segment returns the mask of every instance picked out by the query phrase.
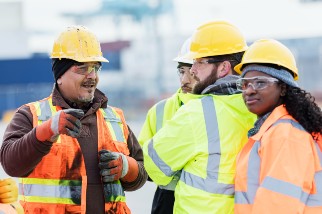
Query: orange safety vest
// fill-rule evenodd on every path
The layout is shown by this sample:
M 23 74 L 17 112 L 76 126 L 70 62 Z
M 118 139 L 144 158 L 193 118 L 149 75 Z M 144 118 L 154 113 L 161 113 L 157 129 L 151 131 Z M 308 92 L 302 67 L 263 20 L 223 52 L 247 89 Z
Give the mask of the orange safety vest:
M 19 178 L 19 199 L 26 213 L 46 213 L 50 214 L 63 213 L 86 213 L 86 197 L 87 177 L 83 155 L 77 139 L 63 134 L 61 134 L 50 150 L 49 154 L 43 157 L 40 162 L 28 177 L 24 178 Z M 120 152 L 129 156 L 129 151 L 127 146 L 128 130 L 122 110 L 109 106 L 105 109 L 100 109 L 96 113 L 97 117 L 98 139 L 98 150 L 105 149 L 112 151 Z M 125 195 L 120 181 L 116 181 L 103 186 L 112 194 L 105 198 L 105 211 L 113 210 L 113 213 L 131 213 L 125 202 Z M 33 118 L 33 126 L 36 127 L 53 116 L 58 111 L 62 108 L 58 106 L 53 106 L 52 101 L 52 95 L 42 100 L 27 104 L 30 108 Z
M 296 121 L 290 116 L 284 106 L 281 105 L 274 110 L 261 127 L 258 133 L 251 137 L 240 153 L 237 159 L 237 163 L 235 185 L 235 214 L 272 214 L 298 213 L 313 214 L 322 213 L 322 151 L 309 133 Z

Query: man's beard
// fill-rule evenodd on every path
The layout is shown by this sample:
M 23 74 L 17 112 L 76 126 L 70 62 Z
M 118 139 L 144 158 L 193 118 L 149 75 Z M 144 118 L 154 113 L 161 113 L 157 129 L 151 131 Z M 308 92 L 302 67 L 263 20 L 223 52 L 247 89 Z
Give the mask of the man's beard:
M 213 69 L 211 73 L 205 80 L 201 81 L 197 78 L 195 78 L 197 82 L 195 84 L 192 91 L 193 94 L 201 94 L 201 93 L 204 89 L 210 85 L 214 84 L 218 79 L 217 77 L 217 73 L 216 69 Z

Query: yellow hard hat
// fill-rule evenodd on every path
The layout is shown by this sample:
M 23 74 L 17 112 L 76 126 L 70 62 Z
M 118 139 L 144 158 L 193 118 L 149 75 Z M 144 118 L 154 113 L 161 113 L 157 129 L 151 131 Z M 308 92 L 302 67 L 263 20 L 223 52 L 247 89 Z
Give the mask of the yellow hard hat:
M 202 25 L 198 27 L 192 36 L 191 46 L 190 47 L 190 51 L 187 55 L 188 58 L 194 59 L 211 56 L 223 55 L 236 53 L 245 51 L 247 48 L 247 44 L 245 39 L 241 32 L 233 25 L 225 21 L 213 21 Z
M 193 60 L 186 57 L 187 53 L 189 53 L 191 42 L 191 37 L 187 38 L 189 39 L 186 39 L 182 46 L 180 51 L 178 55 L 178 56 L 173 59 L 174 61 L 182 63 L 193 64 Z
M 264 63 L 277 65 L 288 69 L 293 74 L 294 80 L 298 80 L 298 71 L 295 59 L 292 53 L 286 46 L 279 42 L 273 39 L 261 39 L 254 42 L 245 53 L 243 56 L 241 63 L 240 63 L 234 67 L 235 71 L 240 74 L 242 73 L 242 69 L 244 65 L 249 64 L 259 64 Z
M 103 57 L 101 50 L 100 44 L 98 40 L 94 34 L 87 28 L 83 26 L 71 26 L 61 33 L 58 38 L 54 43 L 53 48 L 51 54 L 51 58 L 65 58 L 74 60 L 78 62 L 92 62 L 96 61 L 103 62 L 109 62 L 107 59 Z

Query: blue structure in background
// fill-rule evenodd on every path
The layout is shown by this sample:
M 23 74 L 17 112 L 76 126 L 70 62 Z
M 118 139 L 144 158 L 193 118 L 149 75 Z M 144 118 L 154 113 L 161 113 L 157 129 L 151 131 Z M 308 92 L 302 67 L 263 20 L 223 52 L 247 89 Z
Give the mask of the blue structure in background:
M 33 57 L 21 59 L 10 59 L 0 60 L 1 75 L 0 82 L 0 120 L 4 111 L 15 109 L 24 104 L 44 98 L 50 94 L 54 83 L 54 78 L 51 69 L 51 59 L 45 54 L 35 54 Z M 103 54 L 109 61 L 109 63 L 104 64 L 102 72 L 107 71 L 119 72 L 121 68 L 120 50 L 115 50 L 111 51 L 103 50 Z

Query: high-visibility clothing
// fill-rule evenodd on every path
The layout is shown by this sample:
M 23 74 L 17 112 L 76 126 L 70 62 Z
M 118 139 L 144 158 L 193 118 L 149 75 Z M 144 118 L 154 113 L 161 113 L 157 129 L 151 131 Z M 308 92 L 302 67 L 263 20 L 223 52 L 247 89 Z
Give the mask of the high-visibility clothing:
M 256 118 L 256 116 L 248 111 L 243 101 L 241 93 L 232 95 L 204 95 L 204 98 L 191 100 L 185 105 L 178 110 L 171 120 L 166 123 L 164 127 L 160 129 L 152 139 L 143 145 L 144 159 L 145 167 L 149 175 L 156 184 L 161 185 L 167 185 L 178 171 L 182 171 L 179 181 L 175 189 L 175 198 L 174 213 L 224 213 L 226 214 L 233 213 L 234 201 L 234 187 L 235 165 L 236 157 L 242 147 L 247 141 L 247 132 L 252 126 Z
M 157 103 L 151 108 L 149 110 L 147 114 L 146 119 L 141 130 L 138 140 L 141 146 L 143 146 L 143 143 L 152 138 L 156 133 L 159 130 L 165 125 L 168 120 L 170 120 L 179 108 L 190 100 L 202 97 L 202 95 L 196 95 L 188 93 L 183 93 L 180 87 L 177 92 L 170 97 L 161 101 Z M 176 183 L 178 180 L 178 176 L 175 177 L 171 183 L 165 186 L 158 186 L 154 196 L 151 213 L 172 213 L 174 202 L 174 191 Z
M 322 152 L 312 137 L 287 111 L 283 105 L 281 105 L 273 110 L 271 114 L 264 122 L 257 134 L 251 137 L 246 145 L 245 145 L 237 159 L 237 171 L 235 183 L 236 187 L 235 200 L 235 213 L 242 214 L 249 214 L 253 213 L 264 214 L 286 214 L 298 213 L 313 214 L 322 213 Z
M 83 156 L 77 139 L 62 134 L 53 145 L 49 153 L 41 161 L 33 171 L 25 178 L 19 178 L 19 199 L 26 213 L 86 213 L 86 195 L 87 179 Z M 113 107 L 108 106 L 106 109 L 101 109 L 96 112 L 97 117 L 98 139 L 98 151 L 102 149 L 107 149 L 129 155 L 129 151 L 127 146 L 128 130 L 121 110 Z M 109 184 L 110 195 L 106 195 L 105 200 L 105 211 L 118 210 L 114 213 L 131 213 L 125 202 L 125 195 L 122 187 L 120 181 L 116 181 L 113 183 Z M 28 104 L 33 115 L 33 126 L 35 127 L 52 117 L 58 111 L 62 108 L 58 106 L 53 106 L 51 95 L 48 98 Z
M 146 119 L 144 123 L 138 138 L 138 140 L 141 146 L 143 146 L 144 142 L 145 142 L 150 139 L 155 135 L 157 131 L 161 129 L 164 124 L 173 117 L 173 116 L 182 105 L 187 103 L 188 101 L 192 99 L 200 98 L 204 95 L 198 95 L 187 93 L 183 93 L 181 89 L 181 88 L 176 91 L 177 92 L 170 97 L 161 101 L 157 103 L 152 107 L 149 110 L 147 114 Z

